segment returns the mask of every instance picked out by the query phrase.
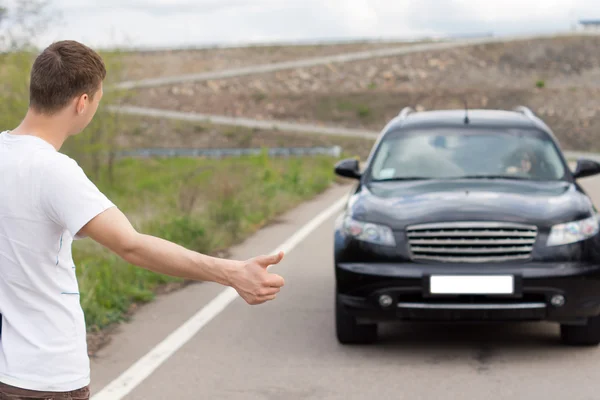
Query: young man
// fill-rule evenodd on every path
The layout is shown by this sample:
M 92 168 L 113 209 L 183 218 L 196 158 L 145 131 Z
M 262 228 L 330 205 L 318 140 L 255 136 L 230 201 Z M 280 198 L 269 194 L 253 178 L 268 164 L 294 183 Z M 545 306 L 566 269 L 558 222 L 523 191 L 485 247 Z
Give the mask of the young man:
M 92 49 L 73 41 L 60 41 L 46 48 L 36 59 L 31 72 L 30 105 L 24 120 L 13 130 L 0 133 L 0 312 L 1 316 L 0 351 L 0 398 L 55 399 L 89 399 L 90 372 L 86 341 L 86 330 L 71 251 L 72 240 L 86 237 L 91 238 L 132 264 L 160 273 L 193 280 L 211 281 L 233 287 L 248 304 L 255 305 L 274 299 L 284 284 L 283 277 L 268 272 L 267 267 L 282 260 L 283 254 L 259 256 L 246 261 L 237 261 L 214 258 L 191 251 L 165 240 L 136 232 L 125 216 L 88 178 L 75 161 L 60 153 L 59 149 L 68 138 L 81 132 L 93 118 L 102 97 L 102 85 L 106 72 L 102 59 Z

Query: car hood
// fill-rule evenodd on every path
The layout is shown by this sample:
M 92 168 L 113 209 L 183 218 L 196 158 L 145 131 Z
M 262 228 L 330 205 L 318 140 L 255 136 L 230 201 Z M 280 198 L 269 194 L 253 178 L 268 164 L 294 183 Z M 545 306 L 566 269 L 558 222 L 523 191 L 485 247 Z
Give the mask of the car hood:
M 539 227 L 549 227 L 557 223 L 587 218 L 591 215 L 593 207 L 589 198 L 572 183 L 564 181 L 543 182 L 496 180 L 456 180 L 448 181 L 429 180 L 425 181 L 382 182 L 363 185 L 351 199 L 349 203 L 349 210 L 355 219 L 388 225 L 394 229 L 403 229 L 408 225 L 426 223 L 461 221 L 497 221 L 533 224 Z

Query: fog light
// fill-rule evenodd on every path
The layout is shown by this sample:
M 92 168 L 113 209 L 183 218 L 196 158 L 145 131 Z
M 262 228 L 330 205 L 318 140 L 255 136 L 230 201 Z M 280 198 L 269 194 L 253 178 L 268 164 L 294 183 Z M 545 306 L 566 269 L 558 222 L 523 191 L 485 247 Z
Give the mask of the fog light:
M 554 295 L 551 299 L 551 304 L 556 307 L 561 307 L 564 305 L 566 301 L 564 296 L 562 295 Z
M 379 304 L 383 307 L 388 307 L 392 305 L 393 300 L 391 296 L 387 295 L 384 294 L 379 297 Z

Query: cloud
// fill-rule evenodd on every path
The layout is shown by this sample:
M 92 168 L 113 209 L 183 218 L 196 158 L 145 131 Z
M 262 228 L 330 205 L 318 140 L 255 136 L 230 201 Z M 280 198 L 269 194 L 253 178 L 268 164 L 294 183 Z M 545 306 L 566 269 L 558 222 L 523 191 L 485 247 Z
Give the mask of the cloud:
M 163 0 L 151 1 L 131 1 L 126 3 L 114 0 L 97 3 L 86 1 L 79 2 L 68 3 L 62 7 L 67 13 L 88 14 L 93 14 L 101 10 L 105 10 L 114 12 L 125 11 L 133 11 L 148 14 L 160 15 L 177 14 L 193 14 L 198 15 L 214 13 L 229 9 L 239 9 L 256 5 L 256 3 L 249 0 L 229 0 L 225 1 L 213 0 L 206 0 L 199 2 L 182 1 L 176 2 Z
M 126 43 L 141 46 L 176 46 L 263 41 L 314 40 L 351 38 L 416 37 L 426 35 L 459 35 L 488 33 L 507 34 L 568 30 L 577 17 L 600 17 L 600 3 L 595 0 L 322 0 L 139 0 L 132 1 L 116 0 L 54 0 L 54 7 L 62 12 L 63 22 L 57 25 L 44 37 L 45 41 L 63 38 L 81 40 L 95 46 L 107 46 Z

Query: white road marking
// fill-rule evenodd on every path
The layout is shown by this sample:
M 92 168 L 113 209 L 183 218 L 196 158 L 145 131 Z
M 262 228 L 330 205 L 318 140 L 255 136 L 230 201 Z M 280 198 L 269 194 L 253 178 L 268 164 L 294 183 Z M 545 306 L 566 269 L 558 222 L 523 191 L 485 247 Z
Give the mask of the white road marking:
M 239 296 L 235 290 L 229 287 L 223 291 L 208 304 L 172 333 L 113 381 L 92 397 L 92 400 L 121 400 L 149 376 L 214 318 Z M 287 254 L 291 251 L 325 221 L 341 210 L 348 198 L 344 197 L 320 213 L 296 232 L 286 241 L 273 251 L 273 255 L 282 251 Z

